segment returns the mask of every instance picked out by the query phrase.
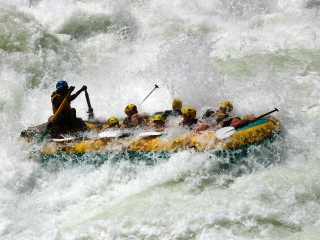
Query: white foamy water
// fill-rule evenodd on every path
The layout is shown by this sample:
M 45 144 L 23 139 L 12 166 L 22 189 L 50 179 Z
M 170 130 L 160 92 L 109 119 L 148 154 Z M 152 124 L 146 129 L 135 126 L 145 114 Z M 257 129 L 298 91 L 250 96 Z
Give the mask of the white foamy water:
M 183 1 L 130 0 L 110 1 L 0 1 L 0 132 L 0 239 L 317 239 L 320 234 L 320 164 L 319 151 L 320 29 L 319 0 L 209 1 L 205 0 Z M 217 106 L 221 100 L 228 99 L 234 104 L 234 115 L 261 114 L 278 108 L 279 112 L 274 114 L 282 123 L 282 132 L 274 141 L 251 147 L 245 156 L 221 156 L 208 152 L 185 151 L 176 153 L 164 159 L 162 155 L 132 157 L 124 155 L 110 155 L 108 162 L 105 155 L 87 154 L 80 156 L 65 156 L 63 164 L 60 157 L 41 164 L 39 156 L 29 157 L 32 147 L 19 139 L 20 132 L 30 126 L 44 123 L 51 114 L 50 95 L 59 79 L 64 79 L 78 90 L 83 85 L 87 86 L 95 116 L 99 119 L 106 119 L 113 115 L 124 117 L 123 109 L 129 103 L 137 103 L 140 112 L 152 113 L 170 108 L 173 97 L 181 98 L 184 106 L 190 105 L 196 108 L 199 116 L 209 107 Z M 83 92 L 72 104 L 77 110 L 77 116 L 87 119 L 87 105 Z M 139 104 L 153 89 L 156 83 L 159 87 L 143 103 Z M 98 165 L 88 163 L 98 161 Z M 147 162 L 151 158 L 154 163 Z

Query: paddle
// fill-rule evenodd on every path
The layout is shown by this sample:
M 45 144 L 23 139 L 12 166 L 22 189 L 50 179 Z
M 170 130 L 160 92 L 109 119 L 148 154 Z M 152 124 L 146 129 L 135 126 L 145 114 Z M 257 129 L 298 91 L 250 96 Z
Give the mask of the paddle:
M 141 103 L 142 104 L 152 93 L 152 92 L 158 88 L 159 88 L 156 84 L 155 87 L 147 96 Z
M 98 134 L 98 137 L 101 138 L 116 138 L 120 136 L 122 134 L 120 130 L 115 130 L 113 131 L 105 131 Z
M 93 109 L 91 105 L 89 96 L 87 90 L 85 90 L 85 95 L 88 107 L 88 112 L 89 114 L 88 119 L 91 120 L 89 119 L 94 118 L 94 116 Z
M 138 134 L 138 138 L 142 138 L 153 137 L 160 136 L 164 133 L 160 132 L 145 132 Z
M 134 133 L 132 132 L 123 132 L 119 130 L 112 130 L 110 131 L 105 131 L 98 134 L 98 138 L 111 138 L 126 137 L 134 135 Z M 164 133 L 161 132 L 142 132 L 144 133 L 140 133 L 136 136 L 139 138 L 155 137 L 160 136 Z
M 57 119 L 59 115 L 63 109 L 66 104 L 68 100 L 67 100 L 71 93 L 74 89 L 74 88 L 75 87 L 71 86 L 66 96 L 60 105 L 58 109 L 50 120 L 46 127 L 42 133 L 38 140 L 38 143 L 42 142 L 44 138 L 48 132 L 48 131 L 52 126 Z
M 220 129 L 216 131 L 215 136 L 220 140 L 227 138 L 231 136 L 235 133 L 236 129 L 235 128 L 230 126 L 231 127 L 225 127 Z M 255 121 L 274 112 L 278 111 L 278 110 L 276 107 L 275 109 L 256 118 Z

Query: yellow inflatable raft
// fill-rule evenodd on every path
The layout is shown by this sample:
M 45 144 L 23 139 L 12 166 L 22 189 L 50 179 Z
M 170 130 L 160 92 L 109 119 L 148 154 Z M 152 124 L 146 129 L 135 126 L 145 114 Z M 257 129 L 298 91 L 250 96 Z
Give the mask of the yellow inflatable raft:
M 223 139 L 217 139 L 215 131 L 205 131 L 197 133 L 184 131 L 178 133 L 169 131 L 163 132 L 153 132 L 133 133 L 129 134 L 118 131 L 114 132 L 103 132 L 98 135 L 78 140 L 73 138 L 59 139 L 53 139 L 44 143 L 40 151 L 42 155 L 61 154 L 73 154 L 95 152 L 99 153 L 126 151 L 141 152 L 174 152 L 189 149 L 193 149 L 197 151 L 216 151 L 236 148 L 259 142 L 273 135 L 279 131 L 280 127 L 280 123 L 277 118 L 270 116 L 266 116 L 242 128 L 236 129 L 232 135 Z M 86 123 L 92 129 L 98 129 L 102 127 L 92 123 Z

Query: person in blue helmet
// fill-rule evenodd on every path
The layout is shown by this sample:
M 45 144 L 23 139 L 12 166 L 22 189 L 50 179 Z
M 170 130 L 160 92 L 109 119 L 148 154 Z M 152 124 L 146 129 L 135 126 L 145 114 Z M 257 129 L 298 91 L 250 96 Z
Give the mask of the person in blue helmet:
M 69 133 L 76 131 L 81 131 L 86 129 L 86 125 L 81 118 L 76 118 L 76 109 L 71 107 L 71 101 L 77 98 L 79 94 L 87 89 L 87 86 L 82 86 L 82 88 L 74 94 L 70 95 L 67 99 L 67 101 L 52 128 L 51 133 L 55 137 L 60 134 Z M 69 88 L 67 81 L 61 80 L 56 84 L 56 90 L 51 95 L 52 110 L 54 115 L 58 109 L 65 98 L 69 91 L 74 89 L 74 85 Z M 51 116 L 49 119 L 50 120 Z

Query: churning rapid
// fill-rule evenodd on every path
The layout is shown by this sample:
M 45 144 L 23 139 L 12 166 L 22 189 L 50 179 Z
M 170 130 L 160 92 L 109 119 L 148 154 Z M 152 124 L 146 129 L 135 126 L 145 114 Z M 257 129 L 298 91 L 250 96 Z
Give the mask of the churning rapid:
M 320 89 L 320 0 L 314 0 L 210 0 L 41 0 L 0 0 L 0 83 L 0 158 L 0 239 L 297 239 L 317 239 L 320 234 L 320 161 L 319 155 L 320 129 L 319 93 Z M 78 156 L 65 156 L 63 165 L 56 159 L 43 163 L 37 155 L 29 156 L 34 147 L 19 139 L 20 132 L 29 127 L 44 123 L 52 113 L 50 97 L 57 81 L 65 79 L 76 91 L 86 84 L 96 119 L 105 120 L 111 116 L 124 117 L 124 107 L 129 103 L 137 103 L 139 112 L 153 113 L 171 108 L 171 100 L 178 96 L 185 106 L 195 107 L 200 117 L 208 107 L 215 107 L 226 98 L 234 104 L 234 115 L 262 114 L 277 108 L 280 112 L 272 114 L 281 120 L 282 130 L 274 141 L 250 147 L 247 156 L 220 156 L 210 152 L 183 151 L 172 154 L 165 159 L 160 156 L 145 156 L 155 160 L 155 164 L 148 164 L 145 159 L 111 158 L 98 167 L 87 162 L 102 155 L 86 154 L 80 157 L 79 164 L 70 164 Z M 88 117 L 85 97 L 82 93 L 71 105 L 77 109 L 77 115 L 86 121 Z M 159 87 L 141 104 L 157 83 Z

